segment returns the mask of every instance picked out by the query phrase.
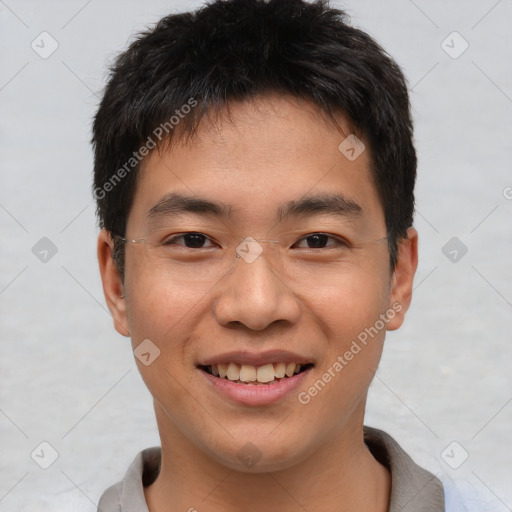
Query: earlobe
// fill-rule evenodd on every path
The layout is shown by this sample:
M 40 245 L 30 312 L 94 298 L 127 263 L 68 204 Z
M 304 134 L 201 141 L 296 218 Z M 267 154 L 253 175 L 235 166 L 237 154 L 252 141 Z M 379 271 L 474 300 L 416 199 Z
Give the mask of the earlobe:
M 411 302 L 414 276 L 418 265 L 418 232 L 412 227 L 407 230 L 407 237 L 399 240 L 397 262 L 392 276 L 391 287 L 391 297 L 390 308 L 394 310 L 396 314 L 387 324 L 387 330 L 396 330 L 402 325 L 407 311 Z
M 126 313 L 126 306 L 123 282 L 113 259 L 113 250 L 114 244 L 111 235 L 107 230 L 103 229 L 98 236 L 98 240 L 97 253 L 104 295 L 108 307 L 113 318 L 115 328 L 122 336 L 130 336 Z

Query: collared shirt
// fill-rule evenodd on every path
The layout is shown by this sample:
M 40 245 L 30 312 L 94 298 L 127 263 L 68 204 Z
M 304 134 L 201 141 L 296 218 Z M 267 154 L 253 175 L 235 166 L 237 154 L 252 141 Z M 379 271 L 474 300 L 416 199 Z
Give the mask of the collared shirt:
M 445 512 L 445 505 L 443 485 L 437 477 L 417 465 L 392 437 L 382 431 L 368 427 L 364 427 L 364 437 L 365 443 L 375 458 L 389 470 L 391 475 L 391 492 L 389 512 Z M 98 507 L 98 512 L 149 512 L 144 495 L 144 487 L 149 485 L 155 481 L 160 470 L 161 452 L 161 447 L 151 447 L 140 452 L 129 467 L 123 480 L 110 487 L 102 494 Z

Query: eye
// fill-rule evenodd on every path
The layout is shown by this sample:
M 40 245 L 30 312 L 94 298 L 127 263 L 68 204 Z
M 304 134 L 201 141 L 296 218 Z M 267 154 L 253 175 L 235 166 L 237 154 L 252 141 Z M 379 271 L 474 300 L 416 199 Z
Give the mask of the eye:
M 336 246 L 334 245 L 348 247 L 348 243 L 341 238 L 326 234 L 322 233 L 314 233 L 301 238 L 294 245 L 300 244 L 305 242 L 309 246 L 303 247 L 298 247 L 300 248 L 319 249 L 327 247 Z M 333 243 L 328 244 L 330 239 Z
M 208 246 L 204 246 L 205 242 L 212 242 L 208 236 L 201 233 L 193 232 L 189 233 L 185 233 L 178 235 L 172 236 L 164 240 L 161 244 L 162 246 L 179 245 L 183 245 L 187 248 L 198 249 L 210 247 L 213 247 L 213 244 Z M 178 243 L 178 241 L 183 241 L 183 243 Z

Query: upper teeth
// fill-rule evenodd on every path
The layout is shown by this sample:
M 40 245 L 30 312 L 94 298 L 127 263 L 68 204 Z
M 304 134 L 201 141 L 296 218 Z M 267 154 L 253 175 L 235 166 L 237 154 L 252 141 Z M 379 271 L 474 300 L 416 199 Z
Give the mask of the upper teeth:
M 252 382 L 256 381 L 262 383 L 272 382 L 276 378 L 290 377 L 299 372 L 301 368 L 301 364 L 280 362 L 272 364 L 271 363 L 256 367 L 256 366 L 244 364 L 240 365 L 234 363 L 224 364 L 220 363 L 211 365 L 210 368 L 213 375 L 233 381 Z

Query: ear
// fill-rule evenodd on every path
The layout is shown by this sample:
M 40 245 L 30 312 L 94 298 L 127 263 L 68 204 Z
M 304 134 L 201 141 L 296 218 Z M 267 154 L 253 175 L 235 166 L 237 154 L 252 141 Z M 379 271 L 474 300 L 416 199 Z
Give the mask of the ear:
M 97 253 L 104 294 L 107 305 L 113 318 L 115 328 L 122 336 L 130 336 L 126 314 L 126 303 L 124 297 L 124 288 L 121 276 L 114 262 L 113 253 L 114 243 L 110 233 L 103 228 L 98 237 Z
M 396 330 L 402 325 L 411 301 L 414 276 L 418 265 L 418 232 L 412 227 L 407 230 L 407 237 L 399 241 L 397 263 L 394 270 L 391 281 L 391 291 L 390 308 L 397 314 L 387 323 L 387 331 Z

